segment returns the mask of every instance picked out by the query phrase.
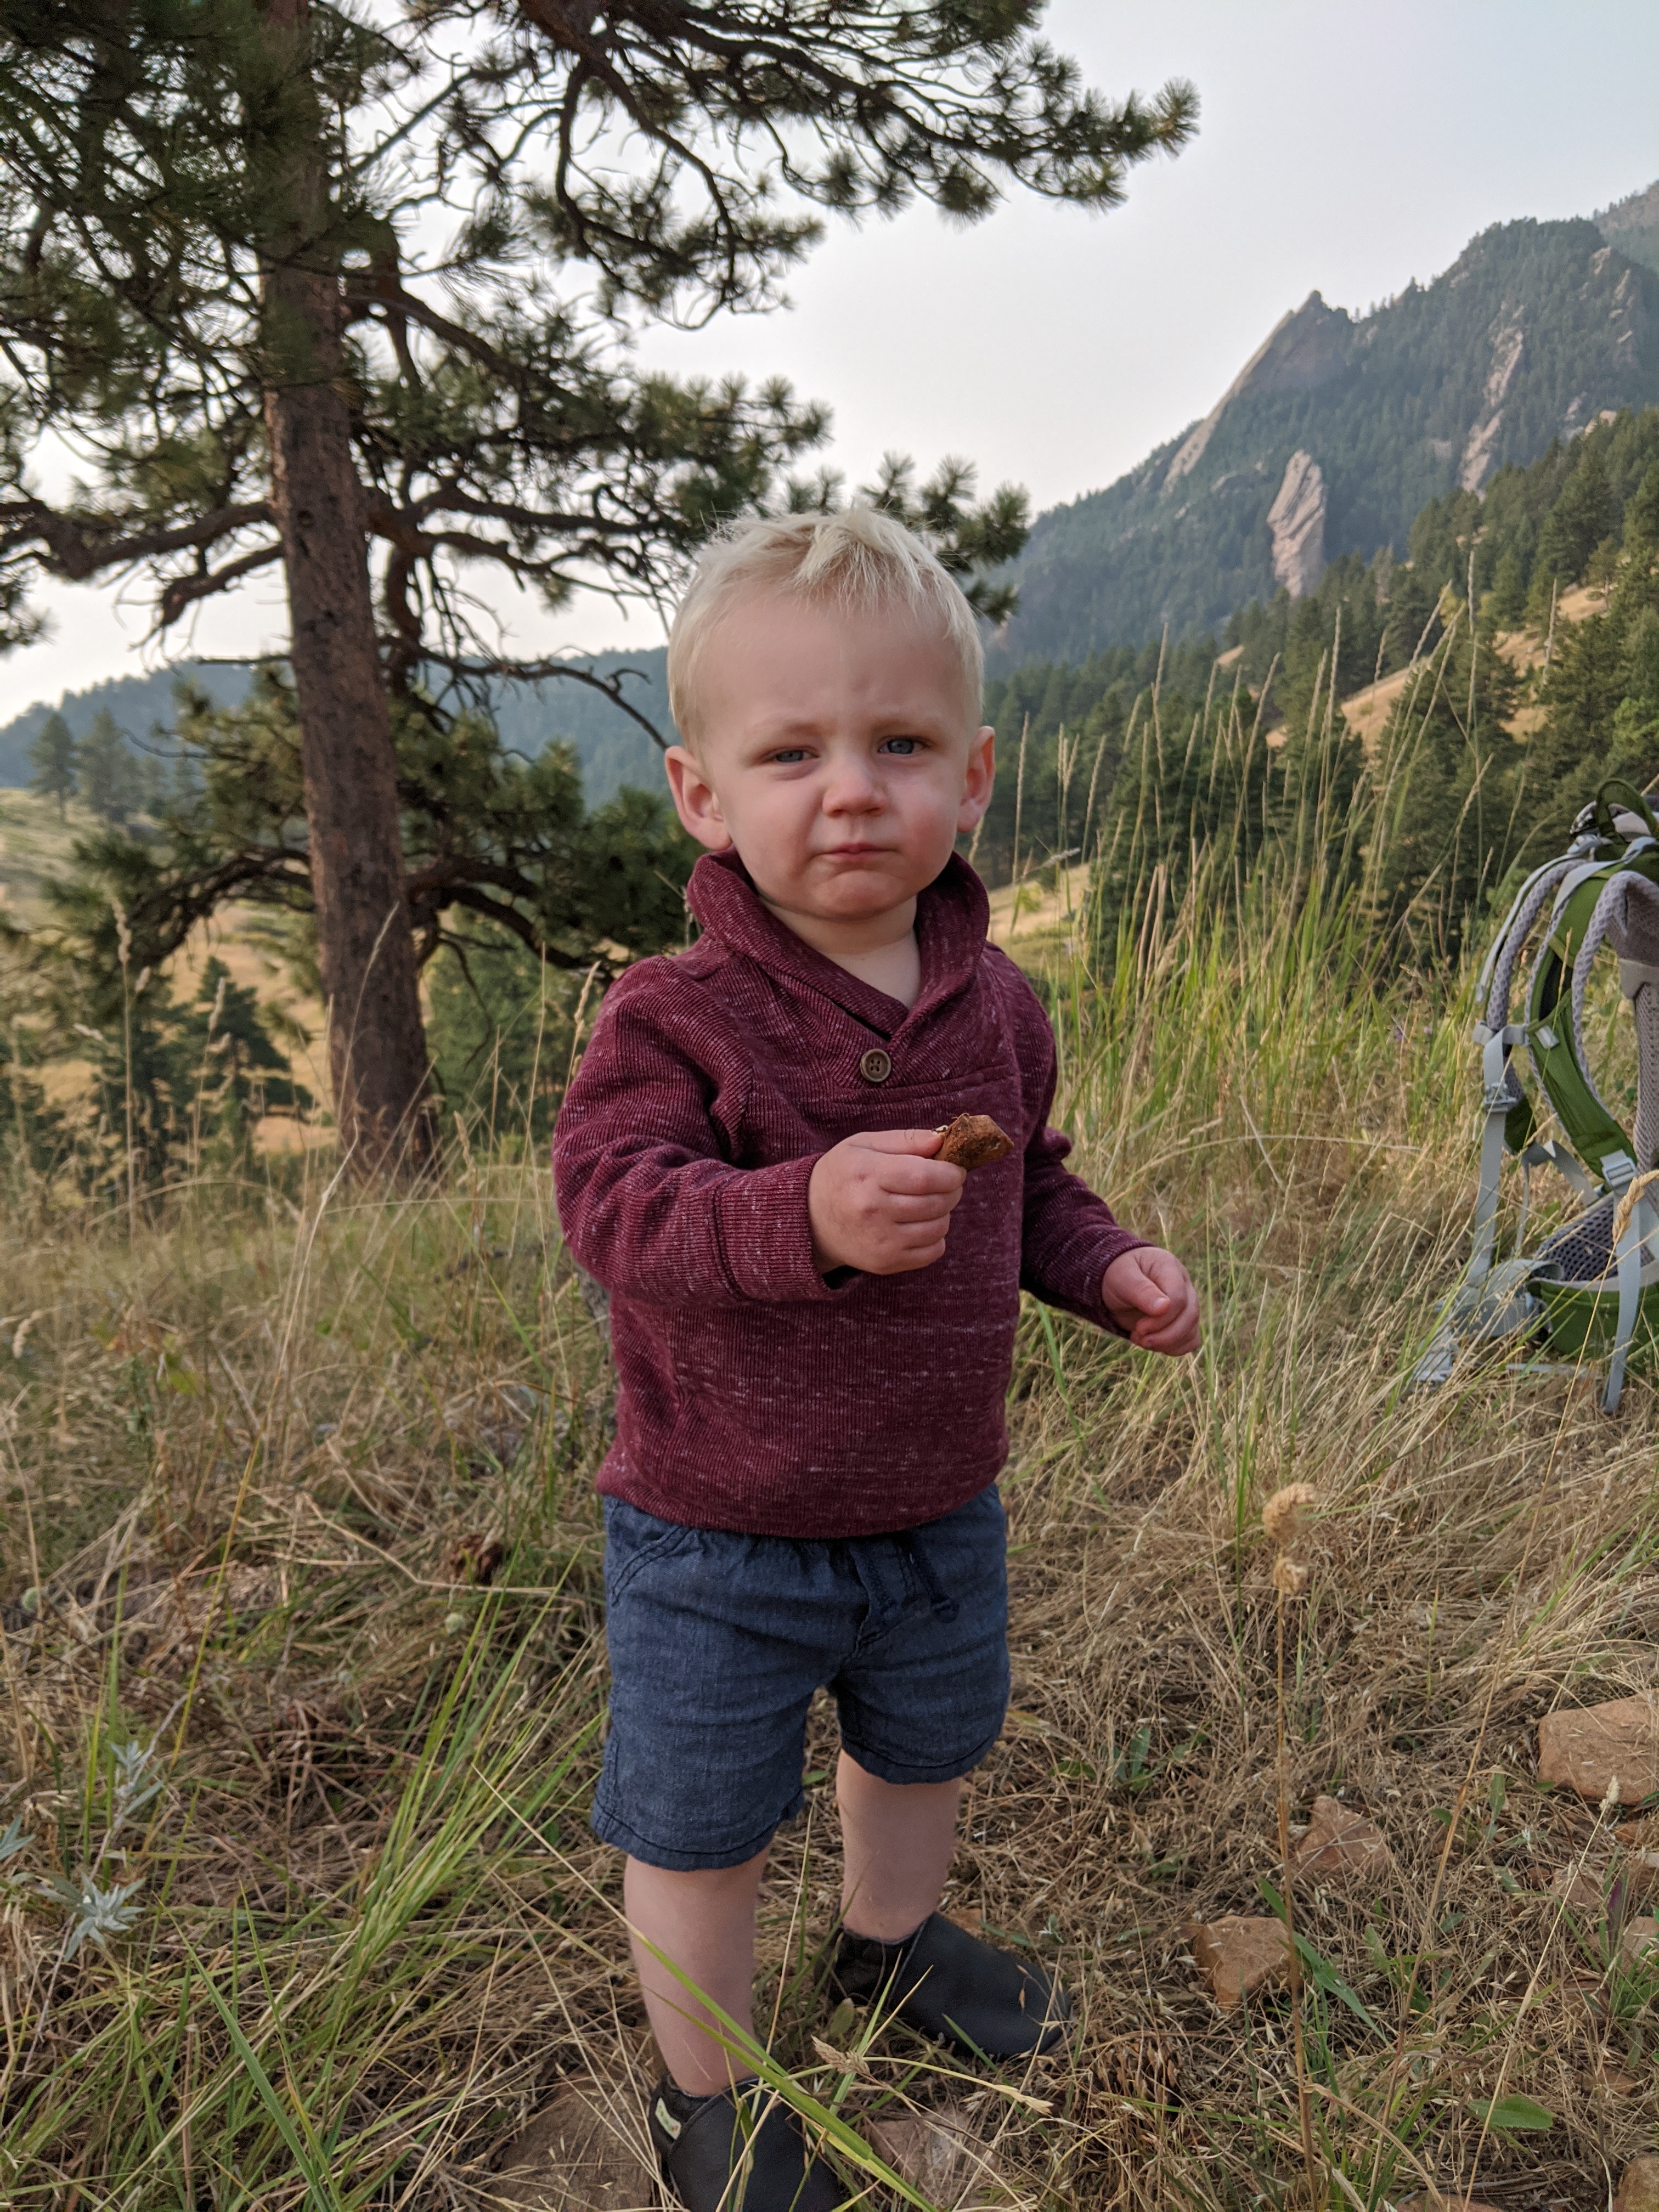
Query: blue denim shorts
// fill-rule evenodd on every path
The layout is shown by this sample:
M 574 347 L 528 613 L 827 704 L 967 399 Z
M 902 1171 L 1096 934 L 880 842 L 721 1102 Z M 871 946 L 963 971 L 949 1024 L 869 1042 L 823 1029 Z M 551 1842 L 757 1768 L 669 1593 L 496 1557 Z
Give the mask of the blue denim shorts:
M 945 1518 L 890 1536 L 806 1541 L 704 1530 L 665 1522 L 616 1498 L 605 1499 L 607 1634 L 612 1678 L 610 1729 L 591 1820 L 595 1834 L 643 1862 L 675 1871 L 726 1868 L 751 1859 L 801 1805 L 805 1724 L 815 1691 L 827 1685 L 836 1700 L 843 1747 L 865 1771 L 894 1784 L 929 1784 L 964 1775 L 987 1754 L 1001 1729 L 1009 1688 L 1005 1516 L 994 1486 Z

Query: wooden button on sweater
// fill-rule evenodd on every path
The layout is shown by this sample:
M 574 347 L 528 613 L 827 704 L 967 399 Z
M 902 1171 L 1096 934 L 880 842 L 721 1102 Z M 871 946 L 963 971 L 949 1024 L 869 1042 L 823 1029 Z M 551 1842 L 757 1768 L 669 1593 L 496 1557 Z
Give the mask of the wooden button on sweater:
M 891 1073 L 892 1063 L 890 1056 L 885 1050 L 873 1047 L 863 1054 L 860 1062 L 860 1070 L 865 1079 L 870 1083 L 878 1085 L 884 1082 Z

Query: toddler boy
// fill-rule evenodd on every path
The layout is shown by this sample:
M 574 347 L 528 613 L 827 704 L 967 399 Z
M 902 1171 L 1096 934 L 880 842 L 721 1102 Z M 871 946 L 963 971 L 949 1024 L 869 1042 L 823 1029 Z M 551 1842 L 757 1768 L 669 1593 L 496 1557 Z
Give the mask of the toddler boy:
M 756 1897 L 772 1833 L 800 1807 L 805 1723 L 820 1685 L 837 1699 L 844 1875 L 836 1987 L 977 2057 L 1019 2057 L 1059 2039 L 1069 2007 L 1045 1973 L 962 1930 L 936 1911 L 953 1852 L 961 1783 L 998 1737 L 1008 1686 L 1004 1518 L 994 1483 L 1007 1452 L 1003 1410 L 1021 1289 L 1158 1352 L 1188 1353 L 1198 1342 L 1197 1297 L 1180 1261 L 1131 1235 L 1063 1164 L 1068 1141 L 1047 1126 L 1056 1059 L 1047 1017 L 1015 965 L 986 943 L 987 896 L 954 848 L 989 804 L 994 732 L 977 725 L 983 663 L 976 618 L 949 574 L 892 518 L 857 509 L 740 525 L 704 554 L 678 611 L 669 643 L 670 704 L 684 741 L 666 759 L 679 818 L 705 848 L 687 893 L 702 934 L 689 951 L 631 968 L 611 988 L 560 1117 L 554 1153 L 562 1227 L 569 1248 L 609 1291 L 618 1389 L 617 1440 L 604 1466 L 611 1717 L 592 1825 L 628 1854 L 623 1894 L 647 2012 L 668 2071 L 651 2100 L 650 2126 L 669 2185 L 693 2212 L 828 2212 L 844 2195 L 789 2109 L 756 2095 L 662 1954 L 728 2016 L 749 2024 Z M 1012 1154 L 972 1174 L 938 1158 L 939 1127 L 961 1113 L 988 1114 L 1015 1140 Z

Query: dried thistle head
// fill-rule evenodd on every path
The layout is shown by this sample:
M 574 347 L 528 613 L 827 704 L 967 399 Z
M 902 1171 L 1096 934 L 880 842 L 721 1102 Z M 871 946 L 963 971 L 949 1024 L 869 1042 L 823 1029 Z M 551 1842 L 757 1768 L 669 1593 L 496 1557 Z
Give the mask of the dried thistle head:
M 1300 1529 L 1302 1513 L 1317 1504 L 1317 1493 L 1312 1486 L 1304 1483 L 1293 1483 L 1282 1487 L 1271 1496 L 1262 1509 L 1262 1524 L 1268 1537 L 1281 1547 L 1292 1543 Z
M 1306 1589 L 1310 1579 L 1310 1569 L 1282 1553 L 1275 1559 L 1273 1572 L 1273 1587 L 1279 1595 L 1289 1597 L 1299 1596 Z

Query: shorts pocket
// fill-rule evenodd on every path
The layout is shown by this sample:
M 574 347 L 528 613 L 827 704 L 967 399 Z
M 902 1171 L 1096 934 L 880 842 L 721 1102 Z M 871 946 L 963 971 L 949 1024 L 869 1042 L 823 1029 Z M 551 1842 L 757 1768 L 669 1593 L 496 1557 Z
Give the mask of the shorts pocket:
M 694 1548 L 702 1533 L 696 1528 L 668 1522 L 615 1498 L 605 1500 L 606 1544 L 604 1571 L 607 1605 L 615 1605 L 636 1576 L 653 1562 Z

